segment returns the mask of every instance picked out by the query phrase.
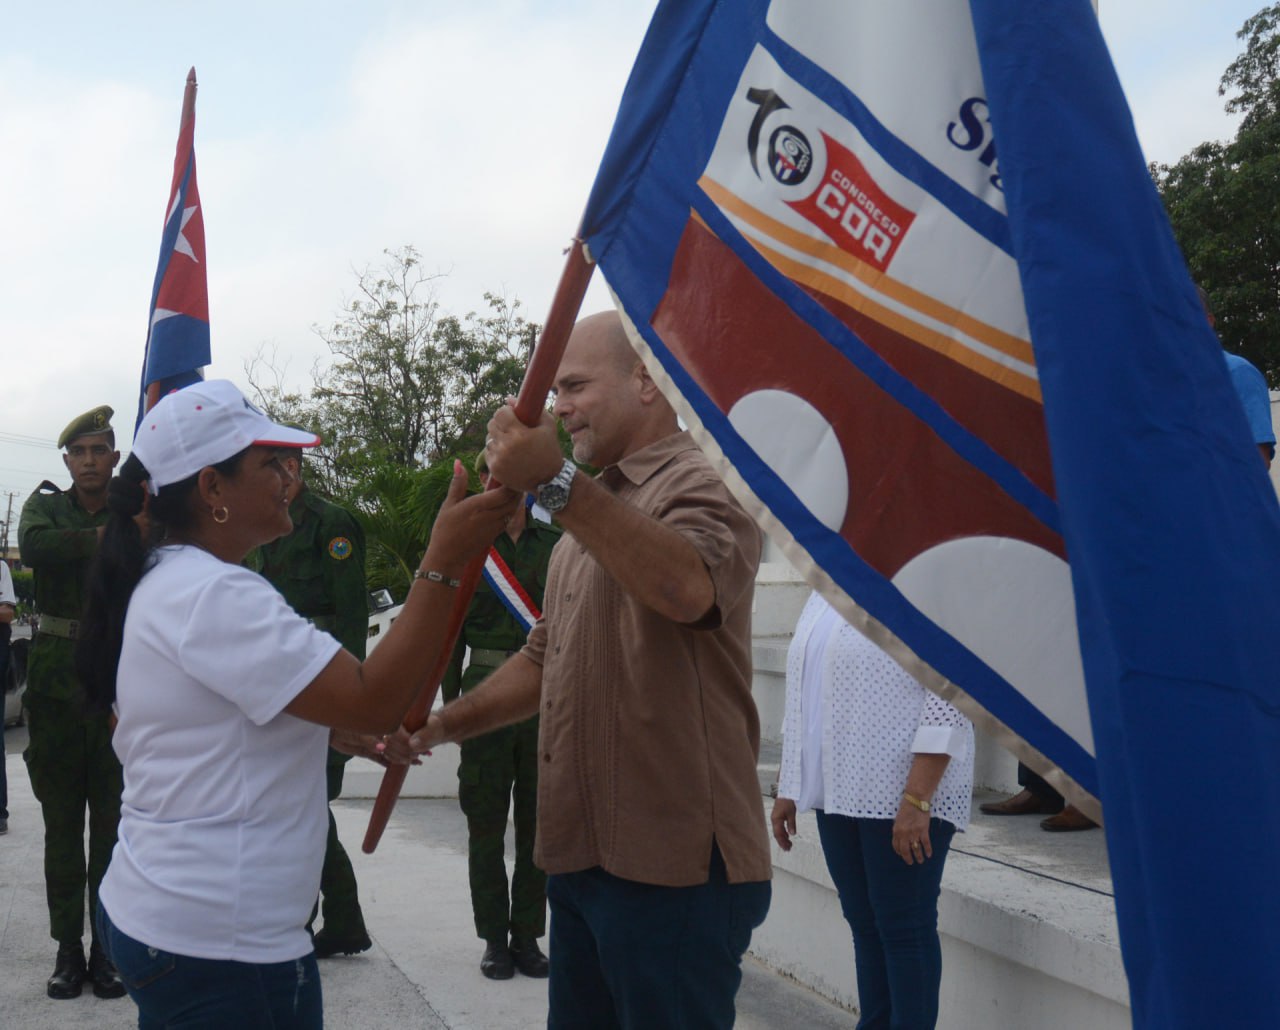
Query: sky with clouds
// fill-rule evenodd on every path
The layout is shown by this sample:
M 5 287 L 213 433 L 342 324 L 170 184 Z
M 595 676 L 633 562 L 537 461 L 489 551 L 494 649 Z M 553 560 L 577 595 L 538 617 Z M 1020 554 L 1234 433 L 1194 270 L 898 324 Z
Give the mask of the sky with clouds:
M 542 321 L 612 123 L 619 97 L 655 3 L 651 0 L 366 0 L 361 3 L 221 0 L 215 4 L 63 0 L 10 10 L 0 42 L 0 346 L 8 387 L 0 404 L 0 523 L 40 480 L 67 481 L 53 441 L 70 417 L 99 403 L 111 403 L 128 436 L 186 72 L 194 64 L 199 77 L 196 147 L 207 240 L 214 375 L 247 384 L 244 362 L 258 352 L 273 354 L 291 382 L 305 385 L 314 362 L 327 353 L 314 328 L 329 323 L 351 296 L 358 272 L 380 263 L 383 250 L 415 245 L 435 280 L 441 307 L 458 315 L 481 308 L 485 290 L 519 299 L 526 318 Z M 1149 160 L 1173 162 L 1198 143 L 1235 133 L 1216 90 L 1221 73 L 1241 49 L 1234 35 L 1263 0 L 1101 0 L 1101 22 Z M 583 310 L 599 310 L 609 303 L 601 282 L 594 283 Z

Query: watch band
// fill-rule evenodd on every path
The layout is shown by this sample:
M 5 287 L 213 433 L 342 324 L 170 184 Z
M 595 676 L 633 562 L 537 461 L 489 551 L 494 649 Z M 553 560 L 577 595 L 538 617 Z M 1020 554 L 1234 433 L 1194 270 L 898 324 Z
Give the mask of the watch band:
M 918 798 L 904 790 L 903 799 L 909 804 L 926 814 L 931 813 L 931 805 L 929 801 Z
M 554 514 L 560 511 L 567 505 L 572 484 L 577 471 L 576 465 L 569 459 L 565 459 L 559 471 L 551 480 L 536 487 L 534 493 L 537 501 L 547 512 Z

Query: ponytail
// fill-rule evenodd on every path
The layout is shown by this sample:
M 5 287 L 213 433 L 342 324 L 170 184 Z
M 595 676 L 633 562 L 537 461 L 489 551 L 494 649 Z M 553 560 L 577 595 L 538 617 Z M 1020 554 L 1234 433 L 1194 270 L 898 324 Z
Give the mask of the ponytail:
M 151 542 L 143 539 L 136 517 L 146 508 L 146 470 L 138 458 L 131 454 L 109 484 L 107 498 L 108 518 L 86 581 L 85 600 L 75 651 L 76 670 L 91 709 L 104 712 L 110 709 L 116 697 L 116 674 L 123 636 L 123 626 L 129 600 L 146 567 Z
M 91 709 L 107 713 L 116 700 L 117 672 L 123 641 L 124 624 L 131 596 L 153 561 L 152 548 L 171 531 L 185 532 L 195 521 L 192 502 L 199 473 L 161 488 L 157 494 L 149 496 L 145 485 L 149 473 L 134 453 L 129 456 L 109 483 L 107 499 L 108 519 L 88 575 L 75 652 L 75 667 Z M 248 447 L 212 467 L 226 476 L 234 475 L 247 452 Z M 136 516 L 146 511 L 149 535 L 144 539 Z

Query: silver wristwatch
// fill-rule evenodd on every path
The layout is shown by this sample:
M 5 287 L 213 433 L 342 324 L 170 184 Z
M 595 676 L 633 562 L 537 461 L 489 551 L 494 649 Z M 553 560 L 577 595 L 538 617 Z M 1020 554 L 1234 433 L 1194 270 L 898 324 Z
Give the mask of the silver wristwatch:
M 553 514 L 562 510 L 568 504 L 572 483 L 577 470 L 572 460 L 566 458 L 561 468 L 551 480 L 536 487 L 534 492 L 537 502 L 547 511 Z

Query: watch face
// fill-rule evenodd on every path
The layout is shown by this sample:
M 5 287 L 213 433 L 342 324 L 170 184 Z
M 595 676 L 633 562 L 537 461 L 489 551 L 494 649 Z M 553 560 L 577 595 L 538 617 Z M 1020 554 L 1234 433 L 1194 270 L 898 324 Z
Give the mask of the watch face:
M 537 500 L 546 510 L 552 513 L 558 512 L 566 505 L 568 498 L 568 489 L 555 481 L 542 485 L 537 491 Z
M 535 493 L 538 503 L 550 513 L 555 513 L 566 507 L 576 468 L 567 459 L 560 471 L 552 480 L 537 487 Z

